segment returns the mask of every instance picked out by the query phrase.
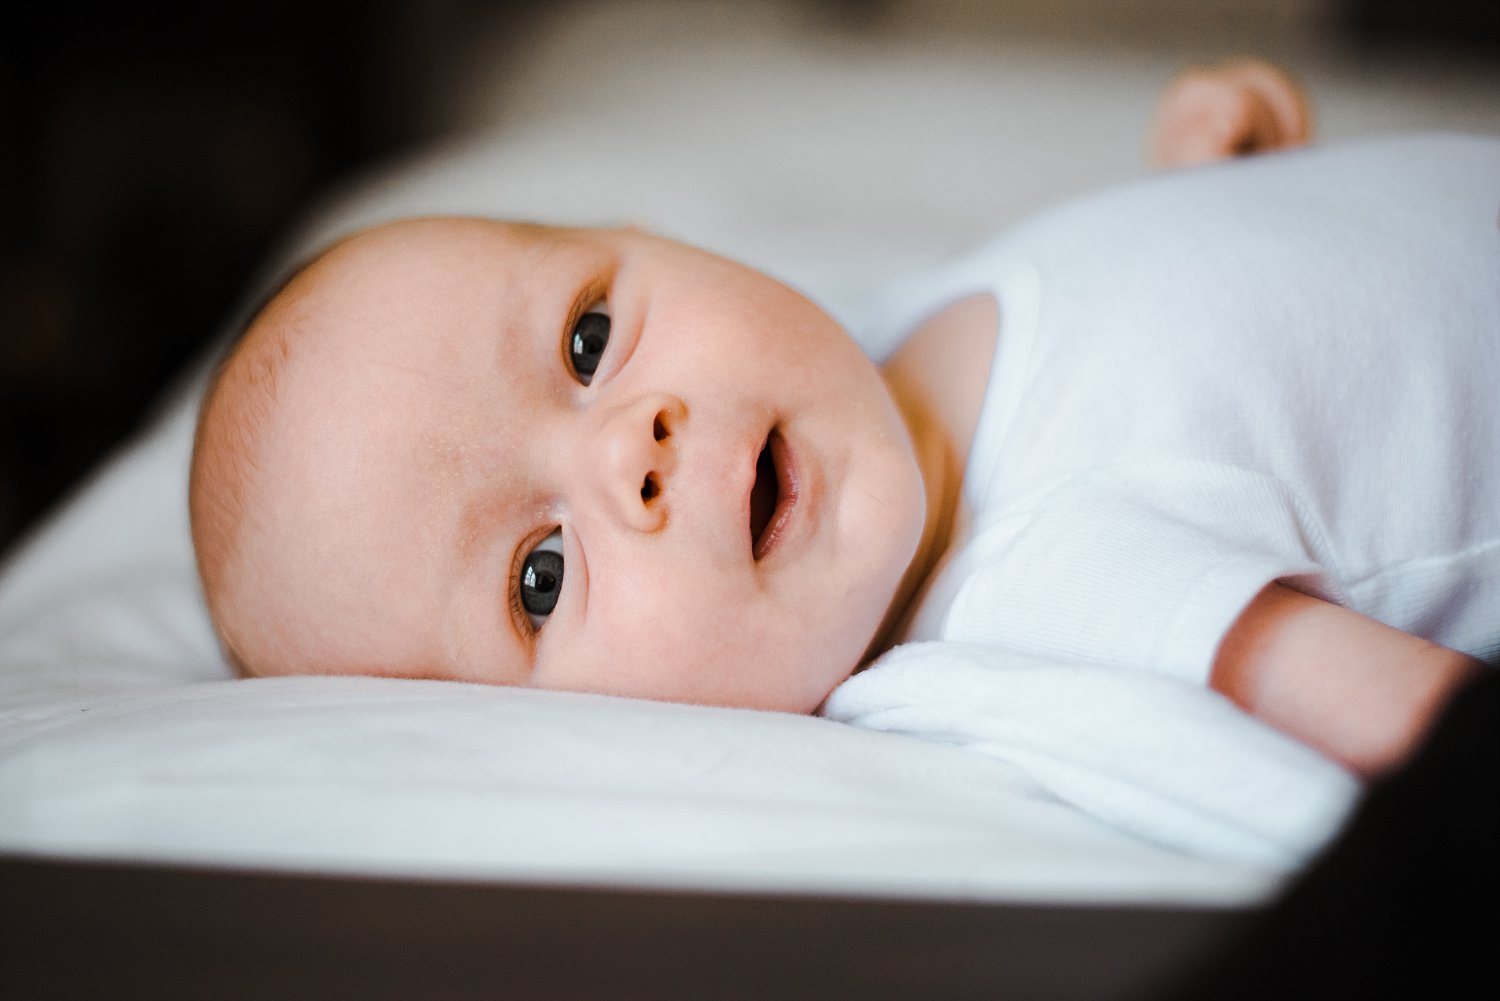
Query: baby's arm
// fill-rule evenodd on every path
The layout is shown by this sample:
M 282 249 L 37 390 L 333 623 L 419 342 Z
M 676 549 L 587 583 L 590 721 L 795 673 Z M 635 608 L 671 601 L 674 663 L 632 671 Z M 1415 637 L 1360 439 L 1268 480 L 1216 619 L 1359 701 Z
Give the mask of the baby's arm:
M 1212 686 L 1255 715 L 1366 776 L 1376 775 L 1400 763 L 1417 744 L 1451 695 L 1484 667 L 1471 657 L 1388 626 L 1360 614 L 1274 583 L 1259 594 L 1225 637 L 1214 664 Z
M 1251 59 L 1238 59 L 1208 67 L 1190 68 L 1167 85 L 1158 104 L 1151 140 L 1151 158 L 1160 167 L 1180 167 L 1304 144 L 1311 136 L 1310 106 L 1301 88 L 1287 74 L 1271 64 Z

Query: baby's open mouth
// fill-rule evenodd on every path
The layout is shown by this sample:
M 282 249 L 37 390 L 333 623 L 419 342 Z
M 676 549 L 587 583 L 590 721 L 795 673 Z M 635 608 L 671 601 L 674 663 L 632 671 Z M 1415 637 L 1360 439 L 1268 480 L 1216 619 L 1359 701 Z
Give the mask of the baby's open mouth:
M 758 561 L 768 555 L 775 547 L 781 536 L 796 498 L 796 481 L 791 471 L 785 441 L 774 427 L 770 432 L 757 458 L 755 480 L 750 493 L 749 516 L 749 531 L 753 558 Z

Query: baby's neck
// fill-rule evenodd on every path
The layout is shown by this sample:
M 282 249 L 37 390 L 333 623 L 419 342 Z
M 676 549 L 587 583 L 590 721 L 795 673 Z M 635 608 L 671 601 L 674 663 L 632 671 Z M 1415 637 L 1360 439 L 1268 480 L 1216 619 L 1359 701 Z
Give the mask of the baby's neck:
M 963 475 L 983 402 L 998 333 L 998 307 L 993 296 L 982 294 L 954 303 L 924 322 L 885 365 L 882 374 L 903 417 L 912 440 L 926 492 L 926 511 L 921 539 L 881 625 L 861 663 L 867 663 L 900 641 L 941 558 L 949 547 L 961 497 Z

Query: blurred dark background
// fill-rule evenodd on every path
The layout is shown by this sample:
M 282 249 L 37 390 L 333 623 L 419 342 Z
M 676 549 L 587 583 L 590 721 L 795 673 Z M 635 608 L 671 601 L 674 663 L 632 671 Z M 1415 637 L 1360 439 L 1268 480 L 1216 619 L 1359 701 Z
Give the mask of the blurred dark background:
M 0 35 L 0 539 L 0 555 L 110 449 L 133 431 L 165 384 L 204 349 L 274 237 L 328 184 L 360 166 L 432 139 L 440 129 L 431 83 L 479 12 L 487 25 L 511 25 L 519 35 L 529 19 L 564 5 L 516 0 L 390 0 L 284 3 L 221 0 L 211 3 L 55 2 L 13 11 Z M 1355 42 L 1389 46 L 1415 39 L 1500 53 L 1500 4 L 1492 0 L 1341 0 L 1344 27 Z M 821 0 L 863 20 L 878 15 L 880 0 Z

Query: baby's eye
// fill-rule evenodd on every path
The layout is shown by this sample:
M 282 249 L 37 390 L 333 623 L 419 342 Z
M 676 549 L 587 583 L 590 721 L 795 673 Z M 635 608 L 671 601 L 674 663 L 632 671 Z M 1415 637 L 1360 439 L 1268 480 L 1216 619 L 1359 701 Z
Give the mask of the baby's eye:
M 610 332 L 610 317 L 597 308 L 579 317 L 570 333 L 568 351 L 570 363 L 580 383 L 589 385 L 608 344 Z
M 518 587 L 521 604 L 534 628 L 540 630 L 555 607 L 560 593 L 564 572 L 560 531 L 556 529 L 526 555 L 522 563 Z

